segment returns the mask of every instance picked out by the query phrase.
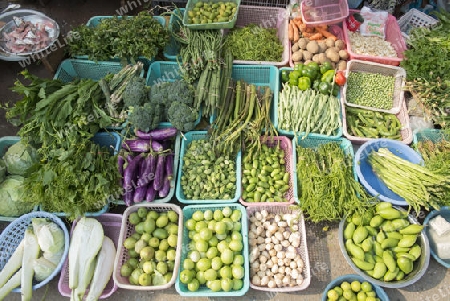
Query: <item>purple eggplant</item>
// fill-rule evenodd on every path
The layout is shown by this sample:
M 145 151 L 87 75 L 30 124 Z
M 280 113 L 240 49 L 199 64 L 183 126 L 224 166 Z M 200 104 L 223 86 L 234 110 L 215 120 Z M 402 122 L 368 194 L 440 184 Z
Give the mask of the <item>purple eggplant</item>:
M 154 176 L 155 169 L 156 167 L 157 155 L 151 154 L 149 154 L 145 159 L 144 163 L 141 166 L 141 168 L 140 177 L 138 181 L 138 186 L 142 186 L 147 185 L 153 180 Z
M 160 152 L 164 150 L 164 148 L 162 144 L 156 141 L 152 140 L 151 142 L 151 146 L 152 150 L 156 152 Z
M 128 153 L 126 157 L 126 161 L 129 163 L 133 160 L 134 156 L 133 157 L 132 153 Z
M 150 144 L 149 140 L 135 139 L 128 139 L 122 144 L 122 148 L 127 150 L 129 151 L 143 153 L 141 152 L 146 152 L 150 151 Z
M 123 183 L 123 176 L 125 161 L 126 161 L 124 157 L 120 153 L 118 156 L 118 169 L 120 176 L 119 183 L 121 187 Z
M 147 189 L 149 185 L 143 185 L 145 186 L 140 186 L 136 188 L 133 197 L 133 203 L 138 203 L 143 201 L 146 197 L 146 195 Z
M 167 196 L 170 190 L 170 179 L 166 177 L 163 184 L 162 188 L 159 190 L 158 194 L 160 198 L 163 198 Z
M 130 206 L 133 205 L 134 191 L 135 190 L 129 189 L 131 190 L 126 190 L 124 194 L 124 201 L 126 205 L 126 206 Z
M 153 182 L 153 188 L 157 191 L 159 191 L 162 187 L 164 183 L 164 179 L 165 167 L 164 168 L 166 156 L 164 155 L 159 155 L 157 161 L 155 171 L 155 176 Z
M 146 196 L 145 198 L 146 202 L 153 202 L 155 200 L 156 196 L 156 191 L 153 187 L 153 185 L 149 185 L 146 192 Z
M 174 127 L 169 127 L 167 128 L 159 129 L 155 129 L 148 132 L 145 132 L 138 130 L 135 131 L 135 134 L 138 138 L 143 139 L 152 140 L 156 140 L 160 141 L 175 137 L 177 133 L 177 129 Z
M 123 188 L 127 190 L 130 189 L 131 186 L 136 184 L 136 180 L 138 175 L 139 167 L 141 163 L 141 162 L 144 158 L 144 154 L 140 154 L 136 156 L 135 156 L 132 161 L 128 164 L 124 171 L 123 180 Z
M 170 181 L 173 177 L 174 160 L 174 156 L 173 154 L 169 154 L 166 159 L 165 166 L 165 177 Z

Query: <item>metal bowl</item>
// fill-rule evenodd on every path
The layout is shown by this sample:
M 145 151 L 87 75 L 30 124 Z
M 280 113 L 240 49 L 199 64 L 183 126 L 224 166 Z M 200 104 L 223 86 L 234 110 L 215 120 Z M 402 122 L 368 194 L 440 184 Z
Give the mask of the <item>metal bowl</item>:
M 57 39 L 59 37 L 60 31 L 59 25 L 54 20 L 39 12 L 32 10 L 23 9 L 19 10 L 10 11 L 0 15 L 0 59 L 17 61 L 22 60 L 27 56 L 40 53 L 50 48 Z M 35 25 L 48 24 L 53 28 L 48 29 L 49 39 L 45 46 L 34 51 L 15 52 L 8 48 L 4 35 L 9 33 L 17 28 L 17 17 L 24 21 L 28 21 Z
M 338 233 L 340 249 L 346 260 L 355 272 L 366 280 L 374 284 L 378 285 L 382 287 L 391 288 L 400 288 L 408 286 L 416 282 L 423 276 L 427 269 L 429 264 L 430 254 L 430 250 L 429 241 L 427 235 L 425 234 L 425 230 L 422 230 L 418 239 L 418 243 L 422 249 L 422 253 L 419 259 L 417 259 L 414 263 L 412 272 L 405 276 L 404 280 L 396 281 L 390 281 L 388 282 L 376 279 L 370 276 L 364 271 L 360 269 L 355 265 L 347 252 L 345 247 L 344 234 L 344 230 L 347 224 L 346 218 L 341 220 L 339 227 L 339 231 Z M 420 224 L 412 215 L 408 215 L 409 223 L 416 224 Z M 400 207 L 393 206 L 396 210 L 407 211 Z

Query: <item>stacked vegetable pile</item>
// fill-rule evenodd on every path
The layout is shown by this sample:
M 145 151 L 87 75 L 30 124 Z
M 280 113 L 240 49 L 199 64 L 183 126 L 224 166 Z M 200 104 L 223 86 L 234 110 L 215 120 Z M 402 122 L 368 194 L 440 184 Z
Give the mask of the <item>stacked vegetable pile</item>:
M 176 269 L 175 262 L 177 254 L 177 247 L 181 249 L 181 246 L 177 246 L 179 229 L 178 224 L 179 216 L 175 211 L 171 210 L 164 212 L 158 212 L 150 208 L 140 207 L 137 210 L 129 214 L 127 222 L 132 225 L 132 230 L 130 234 L 123 242 L 126 252 L 127 259 L 121 266 L 119 262 L 120 274 L 122 277 L 126 277 L 131 285 L 148 286 L 159 286 L 170 282 L 173 277 L 177 274 L 178 270 Z
M 192 215 L 185 223 L 185 232 L 190 239 L 186 241 L 189 245 L 187 253 L 183 258 L 181 271 L 179 275 L 179 280 L 181 284 L 186 286 L 188 291 L 195 292 L 202 288 L 206 287 L 213 292 L 225 291 L 224 292 L 241 290 L 244 285 L 245 269 L 246 262 L 244 252 L 248 251 L 244 248 L 244 244 L 242 233 L 242 215 L 240 209 L 233 209 L 226 206 L 221 209 L 217 209 L 195 210 Z
M 141 57 L 152 59 L 162 50 L 168 42 L 169 34 L 166 28 L 157 21 L 149 12 L 144 11 L 135 16 L 129 17 L 121 17 L 117 16 L 101 19 L 98 25 L 81 25 L 74 28 L 73 31 L 74 38 L 68 40 L 68 48 L 71 56 L 88 55 L 89 59 L 96 61 L 107 61 L 115 58 L 119 58 L 126 61 L 130 60 L 134 61 Z
M 404 211 L 393 208 L 391 203 L 387 202 L 381 202 L 376 205 L 375 210 L 368 210 L 362 215 L 358 214 L 348 215 L 343 233 L 343 238 L 345 242 L 345 248 L 355 265 L 371 277 L 385 282 L 400 281 L 409 275 L 414 270 L 414 264 L 420 257 L 423 253 L 421 245 L 417 241 L 424 226 L 412 223 L 408 220 L 406 211 Z
M 206 2 L 198 1 L 191 9 L 187 10 L 187 24 L 206 24 L 228 22 L 234 19 L 237 11 L 237 7 L 236 3 L 232 1 L 226 2 Z
M 174 144 L 178 130 L 173 127 L 156 129 L 148 132 L 136 131 L 137 139 L 126 139 L 123 143 L 121 152 L 118 157 L 118 165 L 119 171 L 122 177 L 123 199 L 127 206 L 144 201 L 151 202 L 158 198 L 164 198 L 168 195 L 171 188 L 171 181 L 174 176 Z
M 72 291 L 71 300 L 83 300 L 90 301 L 98 300 L 112 275 L 114 268 L 114 260 L 116 253 L 116 248 L 114 243 L 108 236 L 104 235 L 103 225 L 99 221 L 94 218 L 90 218 L 82 217 L 76 224 L 73 230 L 70 243 L 68 259 L 69 273 L 69 287 Z
M 33 204 L 28 202 L 24 201 L 23 197 L 25 192 L 23 183 L 27 170 L 37 162 L 37 156 L 36 149 L 19 141 L 8 148 L 2 159 L 0 159 L 0 215 L 8 217 L 16 217 L 29 212 L 33 209 Z
M 2 300 L 14 289 L 20 286 L 20 292 L 24 301 L 30 301 L 32 297 L 32 289 L 33 283 L 38 283 L 43 281 L 50 277 L 60 263 L 65 250 L 65 233 L 57 224 L 44 218 L 38 218 L 36 217 L 31 219 L 31 223 L 29 228 L 25 230 L 24 236 L 20 243 L 0 272 L 0 300 Z
M 357 280 L 355 280 L 350 283 L 347 281 L 342 282 L 342 283 L 331 288 L 326 292 L 326 297 L 327 295 L 329 301 L 334 301 L 338 300 L 342 296 L 346 300 L 357 299 L 355 300 L 376 301 L 380 299 L 377 298 L 377 294 L 370 282 L 366 281 L 361 282 Z
M 23 71 L 22 75 L 30 82 L 26 85 L 17 80 L 12 90 L 24 97 L 6 110 L 6 118 L 15 125 L 21 127 L 18 133 L 23 143 L 28 144 L 36 148 L 39 159 L 28 172 L 23 185 L 24 191 L 23 200 L 34 205 L 40 205 L 46 210 L 52 212 L 64 212 L 71 220 L 87 212 L 95 212 L 106 206 L 108 197 L 118 192 L 119 175 L 117 168 L 117 160 L 109 147 L 96 144 L 92 139 L 100 129 L 107 127 L 118 121 L 107 113 L 107 102 L 99 83 L 88 79 L 82 79 L 67 83 L 56 80 L 42 79 Z

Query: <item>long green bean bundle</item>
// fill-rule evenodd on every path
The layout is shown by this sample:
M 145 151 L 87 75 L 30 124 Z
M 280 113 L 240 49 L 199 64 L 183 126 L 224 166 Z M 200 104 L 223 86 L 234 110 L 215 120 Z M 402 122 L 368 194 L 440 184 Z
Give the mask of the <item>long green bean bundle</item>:
M 372 151 L 367 158 L 377 176 L 388 188 L 401 197 L 417 212 L 419 212 L 422 205 L 427 211 L 430 207 L 438 208 L 442 205 L 450 204 L 450 176 L 437 173 L 424 166 L 410 162 L 395 155 L 386 148 L 381 148 L 376 151 Z
M 347 214 L 359 213 L 362 215 L 368 207 L 372 206 L 369 198 L 361 185 L 355 179 L 352 167 L 352 157 L 345 154 L 338 143 L 334 142 L 330 142 L 319 145 L 316 149 L 299 146 L 297 146 L 297 164 L 296 168 L 298 185 L 299 205 L 308 218 L 314 222 L 339 220 Z

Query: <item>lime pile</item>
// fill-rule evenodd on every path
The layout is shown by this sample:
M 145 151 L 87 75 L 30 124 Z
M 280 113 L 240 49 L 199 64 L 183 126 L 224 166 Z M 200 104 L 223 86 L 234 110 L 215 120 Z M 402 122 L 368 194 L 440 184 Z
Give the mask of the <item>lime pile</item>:
M 134 225 L 134 233 L 130 236 L 126 238 L 123 244 L 127 251 L 130 258 L 121 267 L 120 272 L 122 277 L 127 277 L 131 285 L 152 286 L 164 285 L 169 282 L 172 278 L 175 265 L 176 250 L 178 239 L 178 215 L 175 211 L 171 210 L 164 212 L 157 212 L 141 206 L 138 210 L 130 214 L 128 218 L 129 223 Z
M 187 11 L 189 24 L 206 24 L 222 22 L 228 22 L 234 19 L 237 10 L 237 6 L 235 2 L 227 2 L 223 1 L 214 3 L 212 2 L 206 2 L 200 1 L 195 4 L 195 6 Z
M 327 300 L 330 301 L 344 300 L 365 301 L 380 301 L 376 293 L 373 289 L 372 284 L 366 281 L 362 282 L 355 280 L 350 283 L 347 281 L 342 282 L 341 284 L 331 289 L 327 292 Z
M 241 211 L 237 209 L 233 210 L 228 206 L 222 209 L 208 210 L 196 210 L 189 219 L 185 221 L 185 226 L 188 231 L 189 240 L 187 257 L 183 260 L 180 276 L 180 282 L 186 285 L 189 291 L 194 292 L 198 290 L 201 286 L 205 286 L 213 292 L 223 291 L 227 292 L 240 290 L 243 286 L 243 280 L 245 275 L 244 264 L 244 244 L 241 232 Z

